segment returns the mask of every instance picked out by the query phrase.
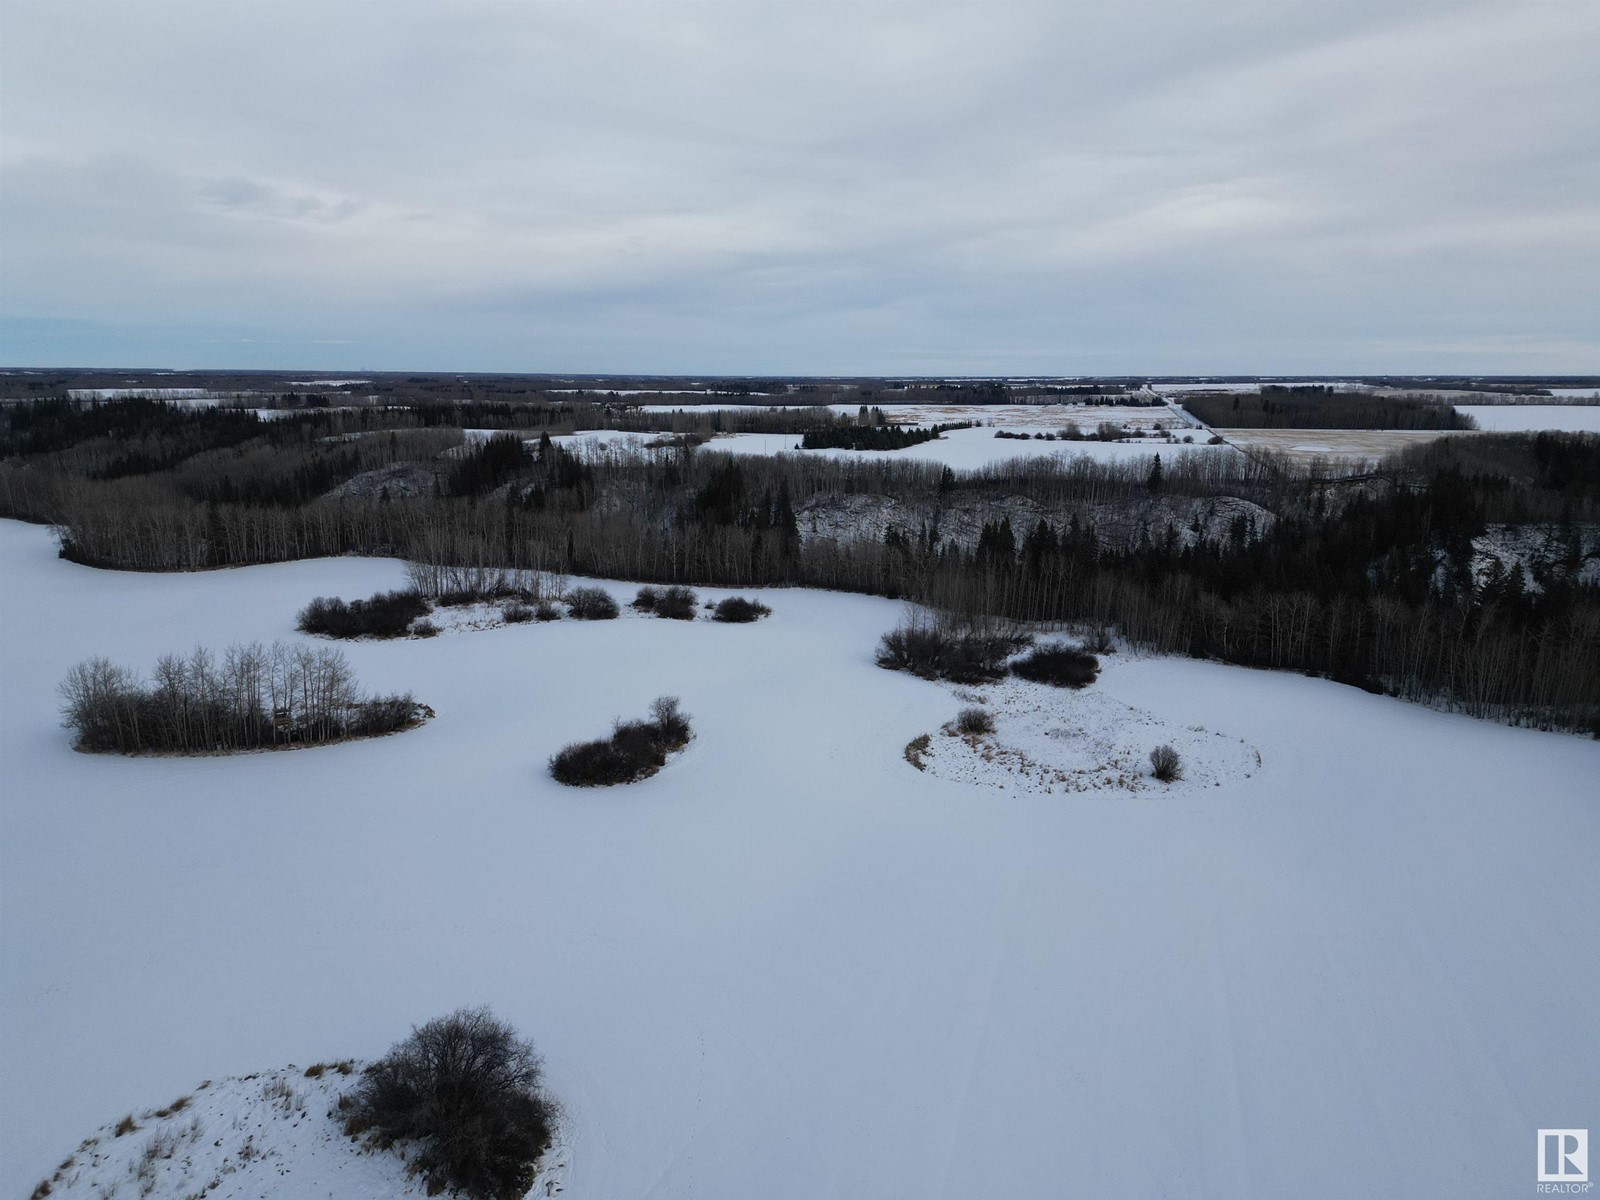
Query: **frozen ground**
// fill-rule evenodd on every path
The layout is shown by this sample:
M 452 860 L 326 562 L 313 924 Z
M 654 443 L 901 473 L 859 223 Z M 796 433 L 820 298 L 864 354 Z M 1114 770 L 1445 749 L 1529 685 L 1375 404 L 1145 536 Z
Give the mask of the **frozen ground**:
M 565 1197 L 965 1197 L 969 1196 L 1500 1197 L 1532 1191 L 1535 1130 L 1600 1126 L 1600 957 L 1597 952 L 1600 743 L 1452 717 L 1321 681 L 1184 660 L 1112 658 L 1094 689 L 1166 732 L 1197 727 L 1260 751 L 1261 767 L 1208 788 L 1040 794 L 915 771 L 902 757 L 907 741 L 952 719 L 962 702 L 946 688 L 874 668 L 871 649 L 901 607 L 872 597 L 771 590 L 772 618 L 746 626 L 642 620 L 519 626 L 462 636 L 346 647 L 365 687 L 414 689 L 439 715 L 404 736 L 288 754 L 183 760 L 80 757 L 56 723 L 54 686 L 71 662 L 98 653 L 145 669 L 163 650 L 294 637 L 293 612 L 314 594 L 362 596 L 403 583 L 396 561 L 328 560 L 193 575 L 113 574 L 60 562 L 45 530 L 0 522 L 0 1150 L 0 1193 L 22 1197 L 100 1126 L 224 1079 L 321 1059 L 376 1057 L 418 1020 L 485 1002 L 536 1040 L 571 1121 Z M 695 718 L 696 741 L 657 777 L 619 792 L 565 791 L 543 772 L 549 753 L 670 691 Z M 349 1192 L 274 1178 L 271 1195 L 299 1200 Z
M 951 721 L 931 735 L 926 752 L 912 754 L 928 773 L 1006 791 L 1059 794 L 1094 792 L 1155 793 L 1169 799 L 1245 781 L 1263 766 L 1259 751 L 1242 738 L 1224 735 L 1202 725 L 1178 725 L 1112 696 L 1105 689 L 1060 690 L 1010 678 L 976 688 L 948 687 L 954 699 L 963 706 L 983 706 L 995 720 L 995 730 L 987 735 L 962 735 Z M 1158 745 L 1170 745 L 1180 753 L 1184 777 L 1168 784 L 1151 778 L 1149 752 Z
M 1512 404 L 1508 405 L 1456 405 L 1457 410 L 1476 419 L 1480 429 L 1486 431 L 1551 431 L 1600 432 L 1600 405 L 1561 404 L 1557 405 Z
M 1267 451 L 1286 454 L 1303 460 L 1335 459 L 1372 463 L 1410 445 L 1422 444 L 1446 436 L 1472 436 L 1462 431 L 1399 430 L 1277 429 L 1233 429 L 1218 427 L 1215 431 L 1229 444 L 1245 452 Z

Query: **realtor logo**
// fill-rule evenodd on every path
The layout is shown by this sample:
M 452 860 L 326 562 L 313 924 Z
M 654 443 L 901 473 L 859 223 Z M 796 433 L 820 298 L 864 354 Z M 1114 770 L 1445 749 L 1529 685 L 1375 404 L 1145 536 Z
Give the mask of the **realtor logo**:
M 1542 1183 L 1588 1183 L 1587 1141 L 1589 1132 L 1585 1129 L 1539 1129 L 1538 1134 L 1539 1153 L 1537 1182 Z

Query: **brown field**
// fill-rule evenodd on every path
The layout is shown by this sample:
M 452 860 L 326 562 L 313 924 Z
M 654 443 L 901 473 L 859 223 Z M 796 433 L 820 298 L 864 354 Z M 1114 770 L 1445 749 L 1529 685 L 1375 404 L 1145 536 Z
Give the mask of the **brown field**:
M 1248 429 L 1215 428 L 1214 432 L 1245 453 L 1276 452 L 1306 461 L 1336 459 L 1374 462 L 1406 446 L 1424 443 L 1446 436 L 1473 436 L 1463 431 L 1434 430 Z

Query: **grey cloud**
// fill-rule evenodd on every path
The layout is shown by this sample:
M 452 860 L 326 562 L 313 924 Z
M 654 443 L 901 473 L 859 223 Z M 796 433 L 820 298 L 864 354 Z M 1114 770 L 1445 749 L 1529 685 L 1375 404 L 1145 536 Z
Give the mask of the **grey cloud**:
M 540 369 L 746 371 L 1598 370 L 1591 315 L 1600 309 L 1600 105 L 1589 65 L 1600 46 L 1600 7 L 1576 0 L 1463 3 L 1196 3 L 599 5 L 13 3 L 0 58 L 7 135 L 0 147 L 0 221 L 9 330 L 152 327 L 151 362 L 190 330 L 195 343 L 245 324 L 287 356 L 332 326 L 351 330 L 350 364 Z M 23 362 L 28 339 L 8 332 L 0 353 Z M 74 62 L 73 88 L 52 86 L 64 59 Z

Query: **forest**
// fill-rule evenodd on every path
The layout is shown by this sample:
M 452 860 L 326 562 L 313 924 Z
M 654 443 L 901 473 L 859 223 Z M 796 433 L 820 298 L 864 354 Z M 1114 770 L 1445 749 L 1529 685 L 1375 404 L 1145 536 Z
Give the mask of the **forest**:
M 65 556 L 100 567 L 181 570 L 339 554 L 397 555 L 434 568 L 545 571 L 668 584 L 820 586 L 918 600 L 966 623 L 1019 622 L 1112 629 L 1132 644 L 1246 665 L 1296 670 L 1497 719 L 1587 731 L 1600 727 L 1600 591 L 1592 582 L 1600 509 L 1600 437 L 1575 434 L 1487 434 L 1437 440 L 1359 472 L 1201 448 L 1160 463 L 1041 457 L 968 472 L 894 458 L 730 457 L 689 437 L 634 454 L 582 460 L 551 437 L 581 406 L 551 406 L 540 429 L 519 412 L 519 436 L 465 440 L 430 410 L 311 414 L 258 423 L 213 410 L 58 411 L 47 403 L 5 407 L 0 513 L 56 526 Z M 1474 541 L 1508 528 L 1534 532 L 1549 552 L 1512 569 L 1477 554 Z M 406 496 L 351 486 L 368 472 L 417 471 L 428 485 Z M 985 513 L 981 534 L 966 540 L 952 533 L 957 513 Z M 1201 510 L 1221 500 L 1234 516 L 1206 521 Z M 851 513 L 890 513 L 868 522 Z
M 1185 398 L 1184 407 L 1206 424 L 1220 428 L 1359 429 L 1472 430 L 1477 426 L 1471 417 L 1456 411 L 1452 406 L 1420 399 L 1344 392 L 1324 387 L 1268 387 L 1257 393 L 1192 395 Z

